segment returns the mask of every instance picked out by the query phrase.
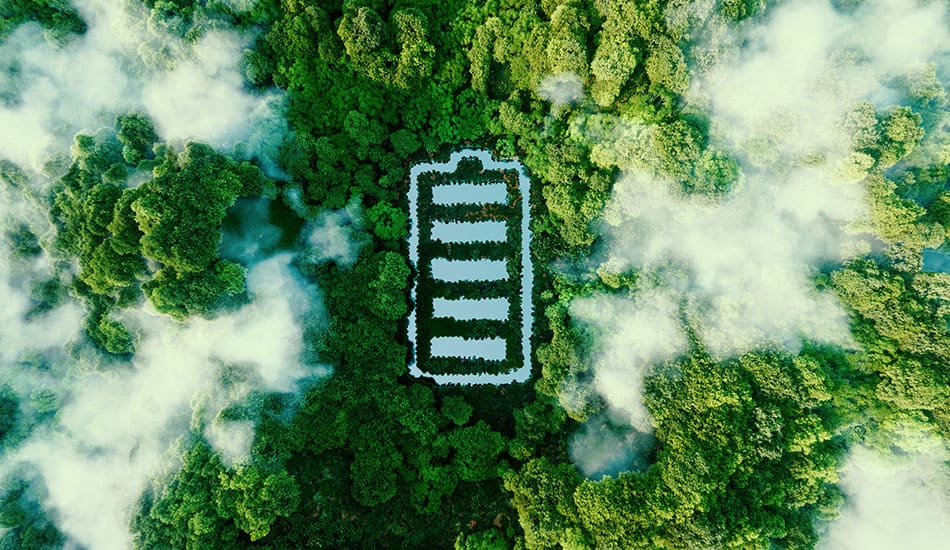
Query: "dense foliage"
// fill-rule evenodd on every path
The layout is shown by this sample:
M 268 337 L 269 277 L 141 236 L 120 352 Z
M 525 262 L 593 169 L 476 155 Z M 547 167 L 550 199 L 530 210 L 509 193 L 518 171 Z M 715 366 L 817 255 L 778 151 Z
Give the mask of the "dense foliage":
M 162 145 L 146 117 L 130 112 L 110 131 L 76 137 L 70 164 L 51 197 L 57 258 L 79 266 L 69 289 L 86 303 L 85 332 L 103 352 L 124 357 L 135 353 L 134 337 L 112 313 L 147 299 L 157 311 L 179 319 L 213 316 L 246 300 L 245 266 L 219 255 L 222 223 L 238 197 L 269 196 L 297 186 L 310 217 L 358 201 L 368 241 L 353 263 L 300 261 L 300 272 L 324 291 L 331 327 L 308 343 L 315 358 L 333 367 L 333 374 L 308 389 L 298 404 L 285 395 L 261 396 L 252 409 L 257 428 L 249 463 L 228 467 L 197 431 L 183 444 L 182 467 L 143 494 L 131 525 L 139 548 L 744 548 L 814 548 L 816 520 L 833 518 L 843 501 L 836 476 L 847 447 L 856 443 L 887 446 L 886 432 L 911 423 L 950 438 L 950 338 L 947 327 L 950 275 L 921 270 L 921 251 L 946 245 L 950 222 L 947 168 L 905 162 L 946 101 L 938 80 L 915 88 L 914 105 L 882 112 L 867 103 L 853 109 L 853 167 L 869 194 L 869 230 L 880 239 L 880 250 L 817 275 L 815 286 L 834 291 L 851 314 L 857 351 L 806 343 L 798 354 L 766 348 L 717 362 L 696 338 L 685 357 L 650 370 L 645 397 L 657 429 L 646 468 L 587 480 L 567 457 L 567 435 L 606 408 L 589 386 L 591 334 L 570 316 L 571 300 L 597 293 L 632 294 L 640 283 L 637 273 L 598 272 L 586 277 L 567 276 L 561 266 L 591 256 L 599 245 L 596 225 L 620 168 L 649 165 L 684 193 L 717 199 L 733 188 L 739 164 L 710 146 L 704 121 L 679 109 L 690 79 L 686 58 L 694 37 L 684 22 L 665 17 L 665 0 L 407 0 L 261 0 L 241 14 L 218 2 L 144 0 L 154 20 L 174 21 L 183 35 L 201 33 L 214 18 L 260 31 L 243 64 L 249 86 L 283 88 L 289 95 L 289 133 L 278 158 L 291 183 L 270 181 L 252 162 L 235 161 L 202 144 Z M 442 387 L 407 375 L 406 319 L 410 276 L 405 240 L 409 165 L 464 143 L 478 143 L 503 156 L 518 156 L 534 179 L 532 252 L 536 267 L 534 376 L 528 384 L 500 387 Z M 8 482 L 0 502 L 2 548 L 50 548 L 64 541 L 28 490 L 29 481 Z M 0 37 L 28 18 L 38 21 L 59 38 L 86 28 L 66 2 L 9 2 L 0 9 Z M 591 97 L 593 114 L 578 122 L 537 93 L 546 76 L 575 73 Z M 12 436 L 22 404 L 0 390 L 0 448 Z M 717 10 L 736 21 L 761 15 L 767 0 L 722 0 Z M 7 236 L 22 257 L 39 254 L 41 243 L 25 226 Z M 55 282 L 36 290 L 37 307 L 53 307 L 60 288 Z M 637 133 L 616 127 L 617 115 L 651 124 L 652 131 Z M 14 186 L 25 176 L 3 163 L 0 184 Z M 580 139 L 610 133 L 625 137 L 609 143 Z

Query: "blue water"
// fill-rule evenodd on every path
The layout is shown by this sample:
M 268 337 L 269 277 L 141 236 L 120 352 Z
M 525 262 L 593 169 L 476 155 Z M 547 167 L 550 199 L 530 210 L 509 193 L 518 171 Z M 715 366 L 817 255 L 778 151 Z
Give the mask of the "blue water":
M 523 364 L 519 369 L 501 374 L 490 374 L 484 373 L 431 375 L 421 372 L 414 358 L 409 365 L 410 373 L 415 376 L 427 376 L 433 378 L 437 384 L 502 384 L 527 381 L 531 374 L 531 336 L 534 314 L 531 293 L 533 285 L 533 268 L 529 247 L 531 239 L 530 221 L 531 217 L 529 199 L 531 182 L 523 165 L 515 160 L 495 160 L 489 151 L 466 149 L 452 154 L 449 160 L 443 163 L 434 162 L 417 164 L 411 168 L 409 196 L 410 218 L 409 253 L 412 264 L 419 267 L 419 250 L 420 240 L 418 202 L 419 196 L 418 178 L 423 172 L 434 171 L 445 173 L 453 173 L 463 158 L 477 158 L 486 170 L 517 170 L 520 194 L 526 199 L 521 201 L 521 300 Z M 501 183 L 479 184 L 480 189 L 450 185 L 436 185 L 432 187 L 434 202 L 473 201 L 480 203 L 507 203 L 507 191 Z M 408 324 L 408 338 L 414 343 L 417 335 L 416 310 L 410 310 Z M 414 283 L 410 291 L 412 299 L 416 300 L 416 286 Z M 470 275 L 460 280 L 473 280 Z M 433 273 L 436 264 L 437 260 L 433 260 Z
M 942 252 L 935 249 L 927 249 L 923 251 L 923 269 L 926 271 L 950 273 L 950 253 Z
M 509 302 L 507 298 L 462 299 L 433 298 L 433 318 L 453 318 L 459 320 L 475 320 L 482 319 L 504 321 L 508 319 Z
M 507 191 L 506 186 L 502 181 L 484 184 L 466 183 L 457 183 L 436 185 L 431 188 L 432 194 L 432 203 L 439 205 L 466 204 L 503 204 L 507 202 Z
M 489 242 L 506 242 L 506 222 L 496 221 L 462 222 L 449 222 L 433 221 L 430 239 L 446 243 Z
M 501 361 L 505 359 L 506 353 L 506 342 L 503 338 L 467 339 L 459 337 L 433 337 L 430 342 L 430 354 L 434 357 L 454 357 L 459 358 L 482 359 L 492 361 Z
M 508 279 L 507 260 L 490 260 L 486 259 L 472 260 L 453 260 L 442 258 L 436 258 L 431 261 L 431 270 L 433 279 L 448 282 L 473 281 L 492 281 Z

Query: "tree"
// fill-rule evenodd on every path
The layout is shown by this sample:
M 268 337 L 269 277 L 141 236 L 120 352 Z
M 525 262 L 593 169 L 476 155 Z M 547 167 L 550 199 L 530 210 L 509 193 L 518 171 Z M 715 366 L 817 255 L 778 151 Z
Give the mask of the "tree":
M 921 125 L 922 119 L 920 115 L 914 112 L 908 107 L 893 107 L 879 123 L 881 141 L 879 145 L 878 164 L 882 167 L 889 167 L 912 152 L 924 135 L 924 131 Z
M 290 516 L 296 509 L 299 504 L 300 496 L 296 481 L 286 470 L 268 472 L 253 464 L 239 467 L 233 474 L 219 473 L 221 484 L 216 495 L 216 502 L 219 512 L 226 512 L 225 517 L 232 517 L 236 526 L 249 535 L 253 542 L 268 535 L 272 525 L 277 518 Z
M 182 455 L 182 468 L 164 484 L 154 486 L 144 493 L 132 522 L 133 536 L 133 546 L 138 549 L 155 548 L 185 548 L 191 550 L 216 547 L 235 547 L 239 531 L 229 517 L 220 515 L 216 494 L 225 470 L 220 458 L 206 442 L 199 440 L 192 443 Z
M 413 131 L 402 128 L 390 134 L 389 139 L 395 153 L 401 158 L 406 158 L 418 151 L 421 146 L 421 142 L 417 138 Z
M 47 29 L 49 37 L 56 42 L 63 43 L 73 34 L 83 34 L 87 29 L 87 25 L 78 12 L 67 3 L 56 0 L 14 0 L 0 5 L 0 38 L 4 37 L 18 25 L 27 21 L 34 20 Z
M 404 238 L 407 233 L 408 216 L 400 209 L 392 206 L 384 202 L 380 202 L 367 210 L 365 215 L 370 228 L 377 237 L 383 240 L 398 240 Z
M 8 435 L 13 431 L 16 426 L 19 414 L 19 399 L 9 386 L 4 385 L 0 387 L 0 444 L 2 444 Z
M 241 266 L 227 260 L 219 260 L 212 265 L 196 273 L 179 273 L 170 268 L 162 268 L 152 278 L 141 286 L 145 294 L 158 311 L 182 320 L 191 315 L 197 315 L 208 317 L 221 308 L 234 303 L 243 296 L 246 290 L 246 270 Z
M 379 429 L 385 429 L 384 420 L 374 420 L 357 428 L 350 438 L 350 445 L 356 454 L 350 468 L 352 484 L 351 489 L 352 497 L 365 506 L 373 506 L 390 501 L 398 493 L 397 476 L 397 469 L 403 466 L 403 457 L 392 440 L 378 438 Z
M 497 475 L 497 459 L 505 448 L 504 438 L 498 433 L 493 431 L 482 419 L 472 426 L 459 427 L 439 435 L 433 445 L 437 454 L 446 455 L 451 455 L 451 464 L 461 480 L 474 482 L 487 480 Z
M 740 21 L 758 14 L 764 10 L 768 0 L 723 0 L 719 7 L 720 13 L 735 21 Z
M 27 480 L 16 478 L 7 478 L 0 492 L 0 548 L 23 550 L 52 550 L 63 547 L 66 538 L 60 533 L 51 519 L 38 501 L 42 494 Z
M 202 271 L 216 259 L 221 225 L 227 211 L 243 188 L 243 183 L 236 172 L 234 164 L 205 145 L 189 143 L 180 159 L 170 153 L 156 170 L 156 178 L 145 184 L 146 190 L 131 206 L 143 235 L 141 241 L 143 254 L 179 272 L 192 273 Z
M 511 546 L 502 533 L 496 529 L 488 529 L 490 530 L 481 531 L 467 535 L 461 532 L 455 541 L 454 550 L 509 550 Z
M 530 548 L 549 548 L 559 545 L 565 548 L 581 548 L 587 540 L 577 521 L 580 516 L 578 507 L 575 503 L 574 493 L 581 480 L 573 464 L 553 464 L 548 458 L 540 458 L 529 461 L 516 473 L 506 474 L 504 480 L 505 488 L 512 493 L 512 501 L 518 513 L 518 519 L 525 533 L 525 545 Z
M 133 336 L 121 322 L 109 318 L 102 314 L 101 316 L 91 315 L 86 319 L 85 328 L 87 333 L 104 351 L 116 355 L 131 355 L 135 349 Z
M 412 88 L 425 80 L 432 72 L 435 49 L 428 41 L 427 32 L 428 23 L 424 14 L 416 8 L 400 8 L 392 11 L 387 24 L 373 7 L 359 5 L 355 2 L 346 2 L 337 32 L 354 68 L 377 82 L 394 85 L 400 88 Z
M 393 252 L 383 252 L 377 256 L 378 274 L 376 279 L 369 283 L 369 288 L 374 291 L 374 299 L 370 305 L 371 311 L 383 319 L 395 320 L 404 316 L 408 309 L 405 292 L 408 285 L 408 278 L 410 274 L 410 269 L 403 256 Z
M 467 403 L 463 397 L 459 396 L 449 396 L 444 399 L 440 410 L 443 415 L 450 420 L 457 426 L 461 426 L 467 423 L 474 409 Z
M 546 53 L 548 70 L 551 74 L 570 73 L 577 75 L 581 80 L 586 80 L 588 75 L 587 35 L 590 26 L 582 10 L 569 2 L 558 6 L 551 15 L 550 30 L 547 39 Z
M 6 242 L 10 244 L 13 253 L 16 257 L 23 258 L 35 257 L 42 252 L 42 248 L 37 237 L 26 224 L 19 224 L 15 228 L 5 231 Z
M 428 41 L 427 32 L 428 22 L 424 14 L 416 8 L 402 8 L 394 11 L 392 15 L 392 23 L 395 28 L 395 38 L 400 50 L 398 62 L 393 79 L 394 84 L 401 88 L 411 88 L 423 82 L 432 72 L 434 60 L 435 49 Z
M 615 31 L 611 34 L 605 29 L 600 32 L 600 41 L 591 64 L 591 71 L 594 78 L 594 82 L 591 88 L 591 94 L 595 102 L 604 107 L 611 106 L 620 94 L 623 87 L 633 73 L 637 65 L 636 51 L 622 33 Z
M 668 38 L 661 35 L 655 41 L 646 60 L 645 66 L 648 77 L 653 84 L 667 90 L 674 94 L 683 94 L 688 86 L 688 73 L 684 56 L 679 47 Z
M 122 157 L 128 165 L 136 166 L 144 160 L 155 158 L 151 148 L 159 140 L 151 122 L 146 116 L 139 114 L 131 114 L 118 117 L 117 122 L 117 137 L 122 146 Z

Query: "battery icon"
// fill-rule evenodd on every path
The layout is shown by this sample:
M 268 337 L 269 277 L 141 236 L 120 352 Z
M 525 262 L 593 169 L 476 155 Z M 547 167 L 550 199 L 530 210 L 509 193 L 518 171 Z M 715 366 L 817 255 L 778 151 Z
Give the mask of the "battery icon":
M 533 275 L 530 253 L 530 181 L 522 164 L 514 160 L 495 161 L 489 151 L 466 149 L 452 153 L 447 163 L 428 162 L 415 165 L 411 168 L 409 199 L 411 227 L 409 241 L 410 260 L 417 274 L 410 293 L 414 306 L 409 315 L 408 336 L 413 350 L 409 368 L 412 376 L 433 378 L 439 384 L 502 384 L 527 381 L 531 371 L 531 331 L 533 323 L 532 295 Z

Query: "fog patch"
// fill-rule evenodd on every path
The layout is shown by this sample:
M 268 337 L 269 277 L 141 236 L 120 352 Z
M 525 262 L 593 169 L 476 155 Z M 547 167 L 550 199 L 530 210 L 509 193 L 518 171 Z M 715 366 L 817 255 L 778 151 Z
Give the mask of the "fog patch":
M 622 422 L 618 425 L 612 422 L 608 418 L 601 416 L 588 421 L 568 439 L 568 451 L 573 462 L 588 479 L 600 479 L 606 476 L 614 477 L 622 472 L 643 469 L 646 465 L 643 455 L 654 443 L 654 439 L 651 435 L 633 430 Z
M 196 319 L 183 324 L 156 314 L 147 303 L 138 310 L 122 312 L 122 320 L 138 334 L 137 354 L 129 364 L 74 374 L 67 388 L 65 401 L 52 425 L 42 427 L 4 458 L 3 470 L 23 462 L 33 465 L 49 493 L 44 505 L 55 512 L 60 529 L 76 543 L 92 548 L 122 548 L 131 546 L 128 525 L 132 507 L 150 479 L 163 473 L 178 450 L 178 441 L 196 426 L 229 464 L 246 460 L 253 437 L 253 422 L 220 417 L 224 408 L 241 405 L 256 392 L 278 392 L 296 394 L 308 381 L 329 374 L 328 367 L 304 363 L 304 330 L 327 325 L 320 295 L 294 272 L 291 253 L 268 258 L 251 267 L 247 275 L 250 303 L 234 312 L 211 319 Z
M 39 246 L 50 230 L 48 222 L 36 204 L 29 200 L 15 188 L 0 179 L 0 305 L 0 362 L 0 366 L 5 368 L 21 359 L 27 352 L 40 353 L 59 349 L 80 335 L 79 325 L 84 315 L 82 307 L 63 292 L 55 293 L 59 303 L 45 305 L 37 301 L 37 291 L 45 281 L 55 287 L 60 280 L 48 254 Z M 30 243 L 20 243 L 18 251 L 12 235 L 18 235 L 23 239 L 36 239 Z M 10 376 L 5 382 L 11 382 L 14 377 Z
M 831 181 L 826 176 L 810 170 L 791 178 L 750 176 L 742 192 L 719 204 L 680 198 L 648 178 L 629 173 L 615 185 L 614 197 L 605 214 L 611 241 L 611 265 L 623 271 L 636 269 L 653 273 L 664 281 L 664 288 L 655 290 L 652 300 L 663 299 L 667 310 L 675 303 L 683 303 L 702 340 L 715 358 L 722 359 L 762 346 L 778 346 L 797 352 L 803 339 L 848 346 L 852 344 L 846 314 L 831 294 L 817 292 L 810 280 L 819 262 L 845 260 L 859 245 L 841 229 L 862 214 L 860 189 Z
M 194 46 L 193 57 L 178 61 L 172 70 L 158 74 L 144 85 L 143 98 L 145 109 L 154 121 L 159 135 L 171 140 L 182 141 L 197 139 L 223 149 L 233 149 L 240 139 L 253 151 L 264 150 L 272 153 L 280 143 L 268 143 L 267 135 L 276 134 L 282 137 L 286 130 L 280 117 L 275 115 L 284 109 L 274 95 L 261 96 L 249 94 L 244 88 L 244 76 L 239 70 L 243 49 L 249 45 L 246 40 L 232 32 L 212 31 L 205 34 Z
M 245 265 L 253 264 L 276 253 L 288 251 L 300 245 L 301 232 L 304 222 L 296 213 L 279 199 L 258 198 L 240 198 L 229 210 L 223 225 L 223 236 L 220 248 L 220 253 L 222 257 L 238 261 Z
M 250 11 L 256 7 L 258 3 L 258 0 L 218 0 L 219 3 L 238 13 L 244 13 Z
M 680 326 L 678 296 L 661 291 L 643 294 L 631 301 L 604 296 L 598 296 L 575 300 L 571 306 L 571 314 L 580 321 L 590 324 L 597 333 L 593 362 L 594 378 L 593 385 L 608 402 L 615 414 L 637 430 L 646 433 L 653 432 L 652 420 L 643 402 L 643 385 L 650 364 L 671 359 L 686 351 L 687 341 Z
M 730 60 L 695 72 L 689 99 L 712 109 L 710 132 L 751 164 L 777 166 L 779 160 L 818 154 L 847 156 L 849 138 L 841 122 L 857 101 L 870 100 L 882 109 L 901 101 L 903 93 L 895 87 L 896 77 L 924 72 L 931 62 L 944 63 L 949 41 L 945 9 L 940 2 L 906 2 L 902 0 L 870 0 L 848 16 L 835 10 L 827 0 L 808 0 L 776 7 L 765 24 L 741 27 L 738 35 L 717 35 L 696 52 L 696 56 Z
M 559 106 L 572 104 L 583 99 L 585 95 L 584 92 L 583 84 L 579 77 L 574 73 L 566 72 L 545 77 L 539 85 L 538 94 L 544 99 L 551 102 L 555 106 Z
M 839 517 L 826 525 L 817 547 L 822 550 L 884 550 L 896 548 L 944 548 L 950 539 L 950 475 L 946 462 L 950 457 L 942 443 L 935 442 L 938 448 L 929 453 L 914 452 L 907 454 L 886 456 L 867 448 L 857 447 L 852 450 L 842 471 L 840 485 L 847 499 Z
M 203 430 L 203 436 L 208 442 L 220 455 L 224 464 L 229 467 L 233 467 L 241 461 L 247 458 L 250 452 L 255 433 L 255 424 L 251 421 L 232 421 L 216 419 Z
M 360 250 L 367 238 L 362 221 L 359 198 L 355 197 L 346 208 L 322 213 L 304 228 L 305 244 L 309 250 L 304 254 L 310 259 L 315 262 L 331 261 L 343 268 L 350 266 L 356 261 Z
M 135 111 L 150 115 L 162 140 L 200 141 L 245 158 L 258 158 L 271 175 L 280 175 L 275 166 L 276 149 L 286 132 L 282 92 L 253 93 L 247 89 L 240 66 L 244 49 L 250 46 L 251 37 L 235 31 L 215 30 L 204 33 L 195 43 L 187 42 L 149 22 L 147 8 L 131 1 L 83 0 L 74 3 L 89 27 L 84 35 L 72 37 L 64 46 L 48 42 L 38 24 L 22 24 L 0 46 L 0 56 L 10 67 L 0 79 L 0 126 L 18 130 L 0 135 L 0 155 L 39 174 L 51 153 L 67 148 L 73 134 L 112 126 L 117 115 Z
M 806 339 L 847 347 L 854 346 L 846 313 L 831 293 L 816 291 L 814 280 L 820 269 L 868 252 L 867 237 L 859 233 L 868 215 L 862 183 L 870 165 L 852 155 L 853 128 L 847 122 L 859 101 L 878 101 L 880 108 L 901 97 L 893 87 L 896 78 L 945 59 L 948 41 L 945 8 L 938 2 L 908 4 L 897 0 L 871 0 L 848 16 L 838 12 L 825 0 L 808 0 L 774 6 L 766 19 L 752 18 L 736 29 L 710 15 L 700 44 L 694 48 L 686 110 L 709 118 L 709 147 L 697 154 L 696 167 L 722 153 L 738 162 L 738 178 L 723 196 L 686 195 L 676 180 L 685 168 L 662 154 L 664 128 L 639 120 L 604 114 L 577 113 L 572 123 L 578 137 L 590 144 L 592 162 L 622 170 L 600 226 L 607 245 L 598 272 L 639 274 L 632 296 L 608 295 L 574 300 L 570 314 L 593 328 L 593 383 L 612 411 L 626 416 L 636 430 L 651 431 L 652 421 L 642 402 L 643 381 L 651 365 L 671 359 L 686 351 L 686 323 L 716 360 L 764 347 L 781 347 L 795 354 Z M 694 180 L 705 173 L 690 166 Z
M 925 249 L 923 252 L 923 270 L 928 271 L 947 273 L 950 273 L 950 254 L 939 250 L 929 249 Z

